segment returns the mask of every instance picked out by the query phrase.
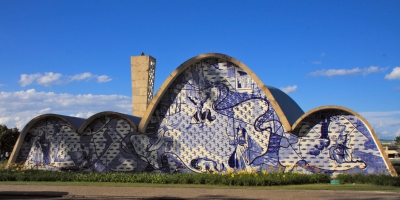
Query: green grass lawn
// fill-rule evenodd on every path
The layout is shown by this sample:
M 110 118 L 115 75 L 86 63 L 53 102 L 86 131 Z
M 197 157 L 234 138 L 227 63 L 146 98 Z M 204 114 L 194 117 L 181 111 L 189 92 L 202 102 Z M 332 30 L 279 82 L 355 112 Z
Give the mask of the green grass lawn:
M 182 188 L 186 187 L 193 188 L 241 188 L 283 190 L 336 190 L 359 191 L 372 191 L 393 192 L 400 193 L 400 177 L 394 177 L 386 175 L 379 175 L 345 174 L 339 175 L 335 178 L 342 184 L 329 184 L 331 177 L 326 174 L 300 174 L 296 173 L 266 172 L 245 172 L 247 171 L 232 172 L 228 174 L 216 174 L 212 173 L 202 174 L 188 174 L 184 173 L 170 174 L 140 173 L 136 174 L 122 173 L 71 172 L 67 171 L 59 172 L 30 169 L 25 169 L 20 166 L 5 167 L 5 160 L 0 164 L 0 185 L 47 185 L 70 186 L 105 186 L 128 187 L 178 187 Z
M 333 185 L 329 184 L 312 184 L 296 185 L 274 186 L 232 186 L 210 185 L 182 184 L 157 184 L 135 183 L 123 183 L 101 182 L 44 182 L 6 181 L 2 181 L 0 185 L 38 185 L 77 186 L 103 186 L 107 187 L 111 186 L 120 187 L 176 187 L 199 188 L 246 188 L 257 189 L 282 190 L 335 190 L 358 191 L 370 191 L 393 192 L 400 193 L 400 187 L 386 186 L 381 186 L 366 184 L 337 184 Z

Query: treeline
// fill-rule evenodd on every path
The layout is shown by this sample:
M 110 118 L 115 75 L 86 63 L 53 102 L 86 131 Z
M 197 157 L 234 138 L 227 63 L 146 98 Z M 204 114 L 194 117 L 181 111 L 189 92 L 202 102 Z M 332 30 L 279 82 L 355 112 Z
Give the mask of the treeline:
M 9 128 L 5 125 L 0 125 L 0 155 L 5 155 L 7 151 L 10 155 L 18 138 L 20 133 L 18 129 L 16 128 Z

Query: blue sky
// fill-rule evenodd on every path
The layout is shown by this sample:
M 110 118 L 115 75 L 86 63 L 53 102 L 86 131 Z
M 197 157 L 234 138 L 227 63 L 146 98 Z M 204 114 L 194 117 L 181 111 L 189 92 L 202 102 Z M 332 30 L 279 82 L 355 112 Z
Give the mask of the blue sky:
M 280 88 L 295 100 L 305 112 L 317 107 L 327 105 L 337 105 L 349 108 L 363 115 L 374 128 L 380 138 L 393 139 L 400 130 L 400 1 L 259 1 L 212 1 L 208 0 L 196 1 L 134 1 L 71 0 L 67 1 L 36 1 L 0 0 L 0 124 L 21 128 L 35 116 L 46 113 L 54 113 L 87 118 L 94 113 L 109 110 L 131 114 L 130 56 L 143 52 L 157 58 L 157 65 L 155 87 L 156 91 L 171 72 L 188 59 L 200 54 L 213 52 L 226 54 L 239 60 L 251 68 L 266 85 Z

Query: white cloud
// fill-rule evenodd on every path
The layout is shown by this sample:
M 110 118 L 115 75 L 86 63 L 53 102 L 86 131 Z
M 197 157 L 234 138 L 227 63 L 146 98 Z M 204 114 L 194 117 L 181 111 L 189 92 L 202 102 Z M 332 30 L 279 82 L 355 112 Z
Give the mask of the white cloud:
M 92 79 L 94 75 L 88 72 L 83 73 L 79 74 L 69 77 L 70 81 L 81 81 L 86 79 L 87 80 L 91 79 L 91 77 Z
M 76 114 L 71 114 L 70 116 L 81 118 L 88 118 L 93 115 L 95 114 L 95 113 L 88 111 L 90 112 L 80 112 Z
M 389 68 L 380 68 L 376 66 L 371 66 L 367 68 L 364 68 L 363 71 L 363 75 L 368 75 L 366 74 L 374 73 L 383 72 L 387 70 Z
M 112 80 L 113 79 L 105 75 L 101 75 L 103 76 L 98 76 L 97 78 L 99 83 L 108 82 Z
M 23 87 L 30 85 L 34 83 L 45 86 L 49 86 L 53 84 L 64 84 L 75 81 L 80 81 L 85 80 L 96 79 L 100 83 L 108 82 L 112 80 L 113 79 L 106 75 L 97 75 L 87 72 L 70 76 L 66 76 L 59 73 L 47 72 L 43 73 L 45 74 L 38 73 L 32 74 L 21 74 L 21 77 L 19 81 L 19 82 L 22 88 Z
M 324 57 L 326 55 L 323 51 L 323 53 L 321 53 L 321 57 Z
M 5 86 L 5 84 L 0 84 L 0 87 Z
M 37 78 L 36 82 L 40 85 L 48 86 L 55 83 L 60 83 L 60 79 L 62 75 L 63 74 L 50 72 L 45 72 L 45 74 Z
M 346 69 L 334 69 L 324 70 L 326 69 L 316 71 L 314 72 L 309 73 L 309 75 L 314 76 L 329 76 L 346 75 L 351 75 L 356 74 L 361 72 L 362 71 L 358 68 L 355 68 L 350 70 Z
M 400 67 L 395 67 L 390 74 L 386 74 L 385 79 L 392 80 L 396 79 L 400 79 Z
M 379 132 L 379 134 L 387 136 L 385 135 L 389 135 L 389 132 L 387 131 L 381 131 L 383 132 Z
M 312 72 L 307 75 L 312 76 L 330 76 L 328 77 L 335 76 L 339 76 L 354 75 L 361 74 L 366 75 L 372 73 L 376 73 L 385 71 L 388 68 L 381 68 L 374 66 L 370 66 L 370 67 L 361 69 L 357 67 L 358 68 L 348 69 L 331 69 L 325 70 L 325 69 Z
M 27 123 L 35 117 L 39 115 L 48 113 L 51 111 L 52 113 L 70 116 L 76 116 L 86 118 L 96 113 L 104 111 L 114 111 L 128 114 L 132 114 L 131 101 L 131 97 L 120 95 L 100 95 L 84 94 L 76 95 L 64 93 L 44 92 L 39 92 L 33 89 L 30 89 L 25 91 L 9 92 L 0 92 L 0 124 L 4 124 L 10 127 L 16 127 L 21 130 L 25 125 Z
M 384 117 L 396 115 L 400 115 L 400 111 L 389 111 L 385 112 L 362 112 L 362 116 L 367 117 Z
M 323 63 L 320 61 L 316 61 L 312 62 L 312 64 L 315 64 L 318 65 Z
M 45 108 L 39 111 L 39 113 L 43 114 L 44 113 L 49 113 L 51 110 L 52 109 L 48 107 L 46 108 Z
M 280 89 L 287 94 L 291 93 L 292 92 L 296 91 L 298 86 L 296 85 L 292 85 L 294 86 L 281 87 Z
M 385 139 L 390 139 L 394 138 L 400 127 L 400 111 L 389 111 L 387 112 L 364 112 L 358 113 L 362 116 L 369 122 L 375 131 L 378 135 L 378 137 L 382 137 L 383 134 Z
M 400 86 L 396 87 L 395 86 L 394 90 L 400 90 Z
M 0 117 L 0 124 L 6 124 L 10 121 L 11 117 Z
M 89 80 L 93 78 L 96 78 L 99 83 L 109 82 L 113 79 L 106 75 L 95 75 L 88 72 L 86 72 L 84 73 L 75 75 L 70 77 L 69 80 L 70 81 L 76 81 Z
M 37 74 L 21 74 L 19 82 L 22 87 L 24 87 L 31 84 L 38 78 L 42 76 L 40 73 L 35 73 Z

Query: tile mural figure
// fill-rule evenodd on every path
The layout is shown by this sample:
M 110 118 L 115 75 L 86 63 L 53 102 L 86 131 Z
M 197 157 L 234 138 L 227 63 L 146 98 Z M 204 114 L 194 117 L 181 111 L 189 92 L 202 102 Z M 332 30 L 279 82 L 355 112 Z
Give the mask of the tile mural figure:
M 193 171 L 198 172 L 211 171 L 222 172 L 228 170 L 260 170 L 265 162 L 276 163 L 277 159 L 276 148 L 270 148 L 272 152 L 267 152 L 270 142 L 275 146 L 279 145 L 280 137 L 270 137 L 270 134 L 282 135 L 283 130 L 280 126 L 279 119 L 265 96 L 255 84 L 251 87 L 252 79 L 232 63 L 210 59 L 203 60 L 180 75 L 168 89 L 167 95 L 162 98 L 152 118 L 163 119 L 159 121 L 154 120 L 150 123 L 146 132 L 149 136 L 156 138 L 149 150 L 156 149 L 166 156 L 169 162 L 176 166 L 175 171 Z M 236 83 L 239 79 L 236 75 L 240 75 L 240 81 L 247 83 L 248 89 L 238 93 Z M 178 111 L 174 102 L 180 102 Z M 169 108 L 165 105 L 173 104 Z M 275 156 L 272 154 L 275 149 Z
M 235 169 L 246 169 L 246 165 L 247 166 L 250 164 L 249 157 L 250 152 L 248 151 L 249 145 L 249 140 L 247 132 L 246 134 L 246 129 L 241 126 L 240 126 L 236 129 L 236 133 L 233 139 L 232 143 L 236 145 L 236 147 L 234 151 L 230 157 L 228 162 L 230 167 L 234 168 Z
M 232 58 L 219 54 L 210 55 L 195 59 L 180 70 L 160 93 L 159 97 L 152 101 L 154 105 L 148 116 L 144 116 L 140 123 L 130 116 L 114 112 L 104 112 L 95 115 L 74 125 L 68 122 L 74 119 L 59 115 L 46 115 L 32 121 L 25 129 L 16 162 L 23 162 L 26 166 L 49 170 L 77 170 L 106 172 L 119 171 L 136 173 L 143 172 L 175 173 L 188 172 L 203 173 L 214 172 L 221 173 L 232 170 L 271 171 L 336 174 L 340 173 L 385 174 L 394 174 L 391 165 L 387 161 L 375 136 L 367 122 L 360 116 L 349 109 L 332 106 L 322 107 L 312 110 L 305 114 L 302 110 L 295 115 L 292 102 L 297 106 L 290 97 L 275 88 L 266 89 L 249 69 Z M 292 108 L 285 110 L 285 105 Z M 144 120 L 145 125 L 139 130 Z
M 68 168 L 76 166 L 69 153 L 70 152 L 80 148 L 79 135 L 73 131 L 73 127 L 65 121 L 52 115 L 37 122 L 34 126 L 30 128 L 23 140 L 22 146 L 17 158 L 17 162 L 24 162 L 25 167 L 30 168 L 36 168 L 50 170 L 57 170 L 60 168 Z
M 306 168 L 312 172 L 318 171 L 329 173 L 362 173 L 366 174 L 371 173 L 387 173 L 387 165 L 379 149 L 377 144 L 363 121 L 357 117 L 343 110 L 326 109 L 312 113 L 299 124 L 298 128 L 294 129 L 293 133 L 299 135 L 300 140 L 290 143 L 290 146 L 281 149 L 281 154 L 282 162 L 288 163 L 295 158 L 300 158 L 296 163 L 302 166 L 307 165 L 311 167 Z M 295 156 L 292 152 L 294 151 L 298 153 Z M 293 165 L 290 165 L 289 169 L 293 169 Z
M 146 159 L 139 157 L 134 146 L 137 141 L 132 140 L 135 134 L 138 134 L 127 120 L 117 115 L 102 115 L 94 120 L 84 129 L 83 134 L 78 134 L 71 125 L 59 118 L 53 116 L 45 118 L 35 123 L 26 135 L 16 162 L 24 162 L 26 167 L 53 170 L 57 170 L 61 169 L 68 170 L 98 171 L 100 172 L 121 171 L 140 172 L 147 167 L 148 163 Z M 141 148 L 139 143 L 136 148 Z

